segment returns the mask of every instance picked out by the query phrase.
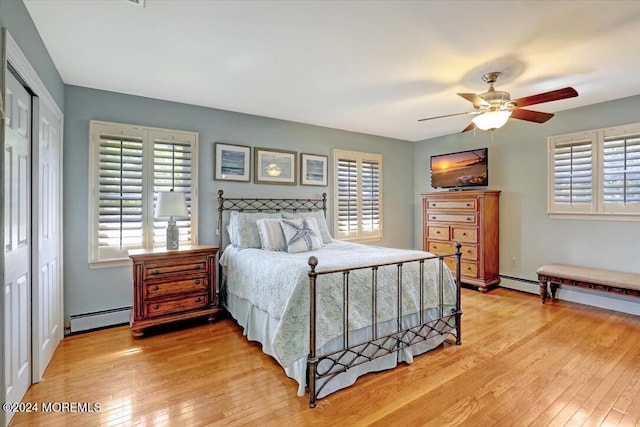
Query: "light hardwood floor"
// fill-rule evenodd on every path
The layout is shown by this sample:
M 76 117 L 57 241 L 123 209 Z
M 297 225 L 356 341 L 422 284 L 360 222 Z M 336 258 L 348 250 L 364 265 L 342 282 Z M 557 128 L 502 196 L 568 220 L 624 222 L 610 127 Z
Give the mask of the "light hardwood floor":
M 201 323 L 134 340 L 125 326 L 65 338 L 57 350 L 42 383 L 30 387 L 24 402 L 83 402 L 100 404 L 100 413 L 20 413 L 15 416 L 11 426 L 91 426 L 146 425 L 187 426 L 210 425 L 344 426 L 351 425 L 405 426 L 426 425 L 434 426 L 457 425 L 481 426 L 640 425 L 640 317 L 563 302 L 541 303 L 537 296 L 499 288 L 485 294 L 463 289 L 463 345 L 446 345 L 416 359 L 412 365 L 403 364 L 394 370 L 364 376 L 353 386 L 319 401 L 317 409 L 307 408 L 307 397 L 296 397 L 296 383 L 285 376 L 281 368 L 254 343 L 248 342 L 231 318 L 210 325 Z

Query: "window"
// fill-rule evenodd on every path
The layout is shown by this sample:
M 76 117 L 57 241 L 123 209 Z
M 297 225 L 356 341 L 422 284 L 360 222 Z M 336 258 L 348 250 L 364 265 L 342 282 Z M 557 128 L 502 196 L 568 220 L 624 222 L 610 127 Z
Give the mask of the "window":
M 553 137 L 549 137 L 549 212 L 552 217 L 568 217 L 575 218 L 640 220 L 640 123 Z
M 382 165 L 382 156 L 378 154 L 334 150 L 335 189 L 336 201 L 334 205 L 334 237 L 338 239 L 378 239 L 382 237 L 382 205 L 381 201 Z
M 197 229 L 196 218 L 191 214 L 197 212 L 197 133 L 169 130 L 95 121 L 90 121 L 90 141 L 89 234 L 90 238 L 89 261 L 92 266 L 104 267 L 129 264 L 128 249 L 151 248 L 165 245 L 167 218 L 154 219 L 154 210 L 158 192 L 173 189 L 177 192 L 183 192 L 187 201 L 188 217 L 174 218 L 179 228 L 181 244 L 197 244 Z

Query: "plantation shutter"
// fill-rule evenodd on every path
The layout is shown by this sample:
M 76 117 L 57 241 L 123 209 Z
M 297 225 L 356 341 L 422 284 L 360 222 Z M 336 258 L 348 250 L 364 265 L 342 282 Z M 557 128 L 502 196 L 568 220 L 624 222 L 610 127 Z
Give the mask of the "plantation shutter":
M 563 206 L 560 210 L 567 210 L 571 211 L 589 209 L 594 201 L 593 186 L 593 146 L 591 140 L 584 140 L 565 143 L 556 143 L 553 148 L 553 200 L 556 206 Z
M 605 136 L 603 148 L 603 198 L 605 205 L 614 204 L 614 206 L 608 206 L 609 210 L 617 210 L 615 205 L 626 206 L 630 204 L 640 204 L 640 135 L 617 135 L 615 136 Z
M 337 237 L 342 238 L 357 237 L 358 227 L 358 182 L 357 165 L 356 161 L 348 159 L 338 159 L 338 180 L 338 196 L 337 194 L 338 201 L 337 205 L 338 209 L 337 222 Z
M 580 132 L 560 136 L 548 137 L 549 163 L 548 211 L 551 217 L 579 219 L 636 220 L 640 217 L 640 122 L 607 128 Z
M 143 214 L 142 210 L 143 194 L 143 143 L 140 137 L 133 136 L 100 134 L 99 143 L 98 167 L 99 171 L 98 190 L 99 195 L 98 218 L 98 243 L 100 256 L 110 258 L 126 252 L 129 248 L 138 248 L 142 246 L 143 238 Z
M 187 204 L 188 216 L 175 219 L 179 229 L 181 244 L 197 244 L 197 139 L 197 133 L 96 121 L 90 122 L 89 261 L 92 267 L 105 267 L 129 265 L 128 250 L 133 249 L 149 249 L 166 246 L 166 230 L 168 218 L 154 218 L 158 192 L 172 190 L 184 193 Z
M 334 236 L 339 239 L 351 239 L 378 238 L 382 237 L 381 216 L 381 156 L 377 154 L 362 153 L 339 150 L 334 150 L 335 168 L 336 173 L 335 186 L 336 202 L 334 206 L 336 222 Z
M 376 235 L 380 227 L 380 212 L 379 183 L 380 171 L 378 162 L 373 160 L 366 160 L 362 162 L 362 233 Z
M 180 238 L 180 244 L 191 241 L 192 181 L 192 144 L 188 141 L 181 141 L 165 139 L 160 135 L 153 139 L 154 154 L 153 163 L 154 213 L 157 200 L 157 192 L 173 190 L 184 193 L 187 204 L 188 217 L 174 217 L 179 230 Z M 154 217 L 153 241 L 155 246 L 163 246 L 166 242 L 166 236 L 167 218 L 158 219 Z

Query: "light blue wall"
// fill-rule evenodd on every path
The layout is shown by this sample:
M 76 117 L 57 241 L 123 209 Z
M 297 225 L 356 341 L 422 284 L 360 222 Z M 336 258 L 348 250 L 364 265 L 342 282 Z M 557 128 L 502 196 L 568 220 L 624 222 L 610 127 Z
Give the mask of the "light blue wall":
M 383 188 L 384 238 L 376 244 L 405 248 L 413 247 L 413 146 L 411 142 L 219 110 L 73 86 L 66 86 L 64 160 L 65 316 L 128 306 L 132 303 L 131 267 L 90 269 L 88 263 L 88 198 L 89 120 L 93 119 L 174 129 L 195 131 L 199 133 L 199 210 L 198 214 L 200 243 L 216 244 L 215 228 L 217 224 L 217 191 L 222 188 L 229 197 L 316 197 L 327 191 L 331 200 L 333 180 L 325 187 L 266 185 L 247 183 L 231 183 L 213 180 L 213 141 L 253 146 L 286 149 L 302 152 L 331 156 L 333 148 L 379 153 L 383 155 Z M 330 227 L 333 219 L 329 216 Z
M 64 85 L 60 76 L 22 0 L 0 0 L 0 27 L 5 27 L 16 42 L 42 81 L 60 109 L 64 111 Z M 2 36 L 0 33 L 0 40 Z
M 492 133 L 480 131 L 455 134 L 417 142 L 414 148 L 415 223 L 415 247 L 421 247 L 421 223 L 422 217 L 419 193 L 430 191 L 429 161 L 430 155 L 489 146 L 489 189 L 502 190 L 500 204 L 500 274 L 530 280 L 537 280 L 536 269 L 547 262 L 559 262 L 640 273 L 640 222 L 550 219 L 547 214 L 547 136 L 556 135 L 629 123 L 640 122 L 640 95 L 560 112 L 546 124 L 537 124 L 511 119 L 506 126 Z M 610 307 L 640 314 L 640 305 L 635 301 L 610 295 L 602 302 L 602 294 L 565 288 L 559 292 L 561 298 L 597 305 L 618 304 Z M 503 280 L 502 285 L 517 288 L 522 285 L 515 281 Z M 534 285 L 522 290 L 538 291 Z M 538 109 L 544 112 L 544 105 Z

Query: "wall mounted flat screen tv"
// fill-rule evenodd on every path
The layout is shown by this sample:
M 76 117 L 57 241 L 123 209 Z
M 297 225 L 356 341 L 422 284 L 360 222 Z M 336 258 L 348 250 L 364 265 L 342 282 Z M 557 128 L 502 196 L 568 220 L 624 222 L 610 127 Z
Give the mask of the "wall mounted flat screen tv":
M 431 156 L 430 162 L 431 180 L 431 187 L 436 188 L 460 188 L 482 186 L 488 186 L 488 148 L 477 149 L 452 153 Z

